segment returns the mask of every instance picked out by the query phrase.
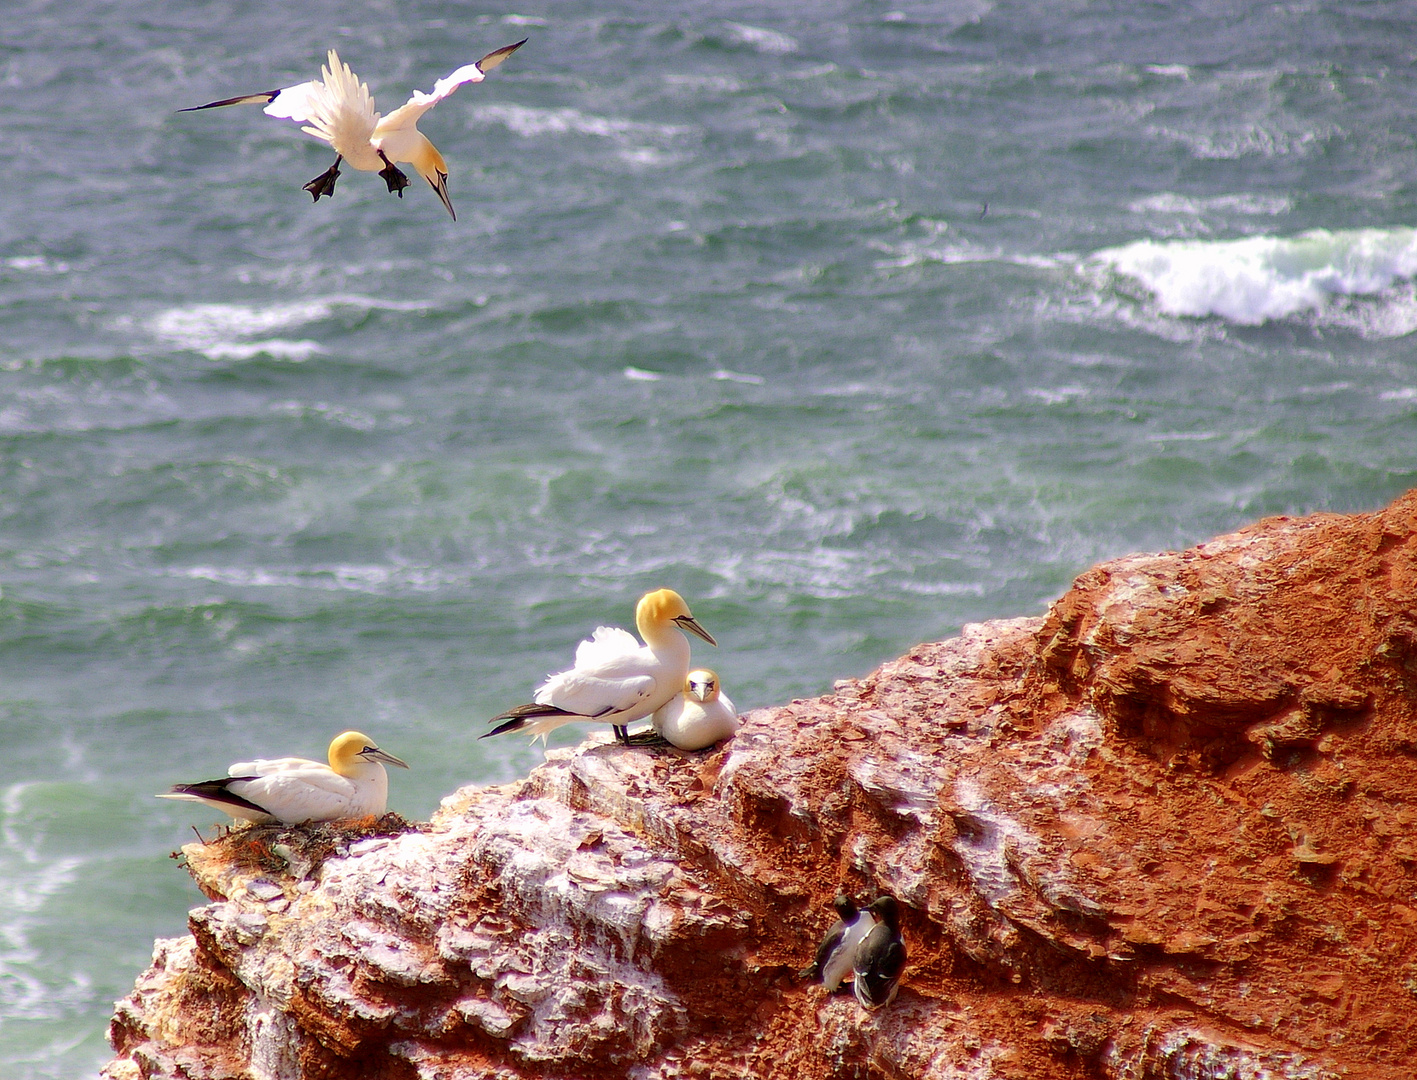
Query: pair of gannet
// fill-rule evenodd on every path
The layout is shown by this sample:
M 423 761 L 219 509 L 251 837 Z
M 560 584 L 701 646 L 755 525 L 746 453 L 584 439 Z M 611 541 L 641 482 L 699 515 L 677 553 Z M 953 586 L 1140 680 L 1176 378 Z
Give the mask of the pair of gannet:
M 229 98 L 178 111 L 197 111 L 231 105 L 265 103 L 265 114 L 305 124 L 303 131 L 329 144 L 338 153 L 334 165 L 303 187 L 316 200 L 333 194 L 342 161 L 358 170 L 376 172 L 386 181 L 388 192 L 401 195 L 409 180 L 395 163 L 408 162 L 430 185 L 455 221 L 456 215 L 447 192 L 448 168 L 440 152 L 416 127 L 423 114 L 464 84 L 477 82 L 525 43 L 526 39 L 497 50 L 435 82 L 432 94 L 414 91 L 408 102 L 384 118 L 377 113 L 369 90 L 331 48 L 321 78 L 281 89 Z
M 830 994 L 836 991 L 848 973 L 853 976 L 852 985 L 854 994 L 860 1004 L 871 1010 L 882 1008 L 895 998 L 907 957 L 899 926 L 898 904 L 891 896 L 880 896 L 863 911 L 847 896 L 840 893 L 832 903 L 839 917 L 820 943 L 813 964 L 799 974 L 805 978 L 819 978 Z
M 527 731 L 544 741 L 551 731 L 567 723 L 592 720 L 611 725 L 619 742 L 629 742 L 626 725 L 650 716 L 661 737 L 684 749 L 698 749 L 736 731 L 737 719 L 730 702 L 718 692 L 717 676 L 706 670 L 695 671 L 696 681 L 690 682 L 688 640 L 681 631 L 693 633 L 714 646 L 718 642 L 694 618 L 682 596 L 668 588 L 644 594 L 636 607 L 636 624 L 644 644 L 622 629 L 602 626 L 578 646 L 573 668 L 550 676 L 535 692 L 533 702 L 506 711 L 488 722 L 499 724 L 482 738 L 510 731 Z
M 237 819 L 261 824 L 340 820 L 385 814 L 387 799 L 387 776 L 384 763 L 407 769 L 407 763 L 377 747 L 366 735 L 348 730 L 334 738 L 328 750 L 329 764 L 292 757 L 233 763 L 226 778 L 180 785 L 157 797 L 197 802 L 222 810 Z

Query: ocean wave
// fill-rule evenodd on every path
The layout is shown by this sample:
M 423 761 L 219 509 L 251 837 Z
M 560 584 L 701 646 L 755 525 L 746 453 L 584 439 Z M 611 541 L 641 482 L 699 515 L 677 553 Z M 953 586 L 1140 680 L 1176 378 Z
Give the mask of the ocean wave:
M 584 113 L 574 108 L 539 108 L 507 104 L 487 104 L 474 107 L 472 116 L 479 122 L 501 124 L 520 137 L 530 138 L 548 134 L 555 135 L 571 134 L 616 140 L 649 138 L 667 140 L 690 133 L 693 129 L 681 126 L 656 124 Z
M 73 856 L 58 858 L 46 857 L 28 830 L 25 807 L 25 794 L 34 784 L 20 783 L 9 785 L 0 796 L 0 1015 L 15 1019 L 40 1019 L 59 1015 L 72 1004 L 73 995 L 48 984 L 38 973 L 46 967 L 40 951 L 29 939 L 50 899 L 73 883 L 83 860 Z
M 786 55 L 796 52 L 799 47 L 798 41 L 788 35 L 774 30 L 739 23 L 729 22 L 725 24 L 733 44 L 746 46 L 758 52 L 770 55 Z
M 1195 198 L 1167 192 L 1163 192 L 1132 202 L 1127 209 L 1135 213 L 1152 213 L 1198 217 L 1214 213 L 1222 213 L 1257 216 L 1276 216 L 1289 212 L 1293 205 L 1292 200 L 1283 196 L 1248 193 L 1229 194 L 1204 198 Z
M 1319 325 L 1344 327 L 1370 337 L 1400 337 L 1417 328 L 1417 309 L 1410 284 L 1417 273 L 1417 229 L 1403 227 L 1394 229 L 1314 230 L 1292 238 L 1263 236 L 1221 241 L 1143 241 L 1098 251 L 1087 261 L 1143 286 L 1163 314 L 1174 317 L 1219 317 L 1234 324 L 1251 326 L 1298 316 L 1309 316 Z
M 298 362 L 324 351 L 320 343 L 307 338 L 295 339 L 260 336 L 328 320 L 342 307 L 365 311 L 373 309 L 400 310 L 420 310 L 428 306 L 421 302 L 386 301 L 360 296 L 340 296 L 264 306 L 224 303 L 201 303 L 162 311 L 148 321 L 147 328 L 158 339 L 171 346 L 200 353 L 212 360 L 245 360 L 260 355 Z

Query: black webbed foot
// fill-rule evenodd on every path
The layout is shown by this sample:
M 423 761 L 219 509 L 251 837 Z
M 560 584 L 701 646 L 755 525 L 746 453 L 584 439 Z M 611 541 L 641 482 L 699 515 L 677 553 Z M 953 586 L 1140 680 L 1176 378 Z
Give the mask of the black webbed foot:
M 333 197 L 336 181 L 341 174 L 339 166 L 343 156 L 339 156 L 331 168 L 302 187 L 311 194 L 314 202 L 323 196 Z
M 403 190 L 409 185 L 409 180 L 406 174 L 399 170 L 380 150 L 380 157 L 386 162 L 386 168 L 378 173 L 386 182 L 389 192 L 396 194 L 401 198 Z

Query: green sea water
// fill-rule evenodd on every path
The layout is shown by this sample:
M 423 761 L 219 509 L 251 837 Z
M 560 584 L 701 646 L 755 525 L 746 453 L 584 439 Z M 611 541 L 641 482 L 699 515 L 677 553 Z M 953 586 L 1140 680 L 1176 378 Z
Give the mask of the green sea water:
M 106 1056 L 104 1023 L 161 936 L 179 935 L 200 895 L 167 856 L 213 813 L 151 798 L 173 782 L 218 776 L 232 760 L 322 752 L 336 731 L 357 726 L 413 767 L 391 777 L 391 807 L 424 818 L 457 786 L 516 778 L 541 759 L 520 737 L 478 741 L 489 716 L 526 698 L 597 624 L 632 626 L 634 600 L 648 588 L 677 588 L 721 647 L 693 646 L 744 710 L 809 695 L 973 620 L 1038 613 L 1092 562 L 1136 550 L 1182 547 L 1267 514 L 1378 508 L 1417 478 L 1417 212 L 1417 10 L 1408 4 L 1318 5 L 1059 3 L 531 3 L 513 11 L 472 3 L 26 2 L 0 23 L 0 124 L 8 153 L 0 227 L 0 1071 L 19 1080 L 92 1076 Z M 529 43 L 482 84 L 462 88 L 421 124 L 448 160 L 456 224 L 418 179 L 399 200 L 374 176 L 346 170 L 334 198 L 314 205 L 299 187 L 331 164 L 329 149 L 253 107 L 178 114 L 181 107 L 311 79 L 331 45 L 367 80 L 383 112 L 484 52 L 526 36 Z

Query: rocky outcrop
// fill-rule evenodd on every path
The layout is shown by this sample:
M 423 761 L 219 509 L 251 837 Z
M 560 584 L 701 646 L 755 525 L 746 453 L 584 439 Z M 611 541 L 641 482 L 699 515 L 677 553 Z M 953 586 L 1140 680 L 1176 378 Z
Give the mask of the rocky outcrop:
M 251 827 L 182 851 L 210 904 L 191 912 L 188 936 L 157 942 L 153 964 L 116 1010 L 109 1077 L 278 1078 L 685 1077 L 1409 1078 L 1417 1061 L 1417 839 L 1417 494 L 1374 515 L 1272 519 L 1181 553 L 1126 556 L 1085 573 L 1045 617 L 972 625 L 817 698 L 752 712 L 734 740 L 699 755 L 591 742 L 555 752 L 522 783 L 456 792 L 426 826 L 352 831 L 313 852 L 304 831 Z M 879 1013 L 799 980 L 842 888 L 862 899 L 886 892 L 900 899 L 910 962 L 897 1000 Z

